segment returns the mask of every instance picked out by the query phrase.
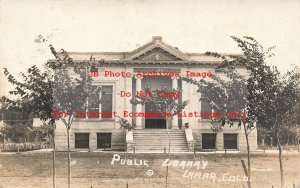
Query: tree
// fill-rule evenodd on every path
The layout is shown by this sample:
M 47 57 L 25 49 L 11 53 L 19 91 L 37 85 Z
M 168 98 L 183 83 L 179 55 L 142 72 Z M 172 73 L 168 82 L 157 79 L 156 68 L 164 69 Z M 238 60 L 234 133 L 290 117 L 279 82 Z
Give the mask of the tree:
M 300 75 L 297 71 L 297 69 L 288 72 L 282 76 L 280 81 L 277 83 L 273 98 L 269 101 L 272 108 L 270 110 L 272 114 L 276 117 L 272 119 L 272 124 L 269 125 L 274 132 L 276 136 L 277 140 L 277 144 L 279 152 L 279 159 L 281 179 L 281 187 L 283 188 L 284 184 L 284 178 L 282 158 L 282 137 L 285 130 L 296 126 L 297 120 L 297 106 L 299 102 L 300 86 Z
M 274 114 L 270 114 L 269 105 L 270 100 L 273 96 L 277 84 L 279 80 L 278 77 L 279 73 L 276 68 L 266 65 L 266 59 L 273 56 L 272 49 L 275 47 L 271 47 L 266 50 L 254 38 L 248 37 L 244 37 L 242 39 L 232 36 L 231 38 L 235 41 L 242 51 L 243 55 L 230 55 L 226 56 L 218 53 L 207 52 L 206 55 L 213 56 L 221 59 L 222 63 L 217 68 L 223 71 L 229 79 L 227 83 L 214 76 L 213 78 L 216 83 L 206 83 L 206 89 L 208 88 L 210 92 L 217 93 L 212 96 L 208 95 L 207 94 L 208 100 L 213 108 L 219 107 L 218 110 L 228 110 L 228 106 L 232 101 L 237 99 L 231 96 L 237 95 L 240 100 L 235 102 L 234 106 L 247 112 L 247 117 L 244 119 L 239 119 L 239 125 L 243 125 L 245 132 L 247 147 L 247 157 L 248 161 L 247 168 L 245 168 L 245 172 L 248 177 L 248 187 L 251 187 L 251 160 L 249 142 L 248 136 L 255 127 L 255 123 L 258 126 L 267 127 L 270 123 L 269 119 L 274 119 Z M 245 68 L 250 72 L 248 76 L 242 76 L 232 71 L 236 66 L 241 66 Z M 198 82 L 187 79 L 188 82 L 193 83 L 201 87 L 198 91 L 206 92 L 202 85 L 205 84 L 205 80 L 201 80 Z M 212 120 L 212 124 L 223 125 L 226 123 L 232 124 L 232 120 L 222 120 L 223 116 L 220 120 Z M 239 85 L 240 83 L 242 90 L 238 90 L 238 87 L 233 87 L 230 85 Z M 224 92 L 221 91 L 223 87 Z
M 82 71 L 79 69 L 77 69 L 76 63 L 70 58 L 67 52 L 63 50 L 59 53 L 57 53 L 52 45 L 49 46 L 53 54 L 57 60 L 48 62 L 49 66 L 54 70 L 53 93 L 53 111 L 58 111 L 67 114 L 66 118 L 58 116 L 53 117 L 59 119 L 63 122 L 66 128 L 67 133 L 68 153 L 68 187 L 71 188 L 71 163 L 70 140 L 70 131 L 75 115 L 76 111 L 84 109 L 88 109 L 89 106 L 93 104 L 94 101 L 88 100 L 94 88 L 91 83 L 92 83 L 92 78 L 88 76 L 86 71 Z M 72 70 L 77 75 L 72 76 L 69 74 Z
M 228 126 L 233 127 L 236 123 L 239 127 L 243 126 L 244 132 L 246 138 L 248 159 L 248 166 L 244 168 L 244 164 L 242 160 L 242 162 L 245 172 L 245 173 L 248 178 L 248 187 L 251 187 L 251 178 L 250 169 L 251 165 L 250 160 L 250 156 L 249 135 L 255 128 L 255 123 L 256 119 L 252 116 L 247 116 L 247 96 L 248 92 L 247 85 L 247 79 L 243 76 L 242 76 L 231 67 L 228 67 L 221 70 L 224 74 L 226 78 L 222 78 L 216 74 L 211 77 L 211 82 L 203 79 L 199 80 L 184 77 L 183 80 L 187 82 L 198 86 L 197 92 L 201 93 L 201 97 L 199 100 L 206 103 L 210 105 L 211 109 L 216 113 L 215 117 L 211 118 L 211 130 L 216 133 L 222 132 L 224 126 Z M 230 114 L 233 112 L 239 112 L 240 115 L 234 117 Z
M 52 131 L 53 155 L 53 187 L 56 188 L 56 180 L 55 157 L 55 153 L 56 149 L 55 144 L 55 126 L 56 128 L 55 120 L 52 115 L 53 95 L 52 97 L 53 91 L 52 92 L 53 82 L 53 75 L 50 69 L 50 63 L 45 64 L 45 71 L 41 70 L 35 65 L 27 69 L 27 74 L 21 72 L 22 80 L 18 81 L 5 67 L 4 69 L 4 73 L 10 83 L 14 85 L 15 89 L 9 93 L 19 97 L 19 100 L 11 100 L 7 97 L 6 100 L 9 104 L 15 105 L 19 105 L 24 111 L 31 114 L 35 117 L 40 118 L 43 122 L 44 126 L 46 126 L 54 130 Z
M 11 139 L 14 142 L 20 142 L 21 139 L 25 140 L 26 136 L 31 132 L 32 128 L 32 120 L 31 115 L 26 112 L 22 107 L 15 104 L 7 103 L 5 103 L 1 108 L 2 113 L 3 115 L 3 119 L 2 119 L 5 125 L 5 126 L 0 128 L 0 132 L 7 138 Z
M 224 64 L 231 65 L 229 64 L 237 63 L 241 64 L 251 71 L 247 86 L 249 93 L 247 97 L 248 103 L 248 115 L 253 116 L 257 119 L 258 126 L 264 127 L 274 132 L 277 138 L 277 144 L 279 152 L 279 160 L 281 176 L 281 188 L 284 184 L 282 158 L 282 150 L 280 136 L 283 130 L 295 125 L 296 113 L 296 107 L 299 101 L 299 69 L 296 67 L 291 71 L 284 75 L 281 75 L 277 68 L 266 65 L 266 59 L 273 56 L 272 49 L 275 47 L 270 47 L 265 51 L 261 44 L 260 44 L 254 39 L 250 37 L 244 37 L 243 40 L 236 37 L 231 37 L 236 41 L 243 52 L 244 56 L 237 58 L 235 58 L 231 61 L 224 61 Z
M 50 43 L 49 47 L 56 60 L 52 61 L 48 61 L 45 65 L 45 71 L 41 71 L 37 66 L 32 66 L 27 70 L 27 74 L 21 73 L 23 80 L 19 82 L 13 75 L 9 73 L 7 69 L 4 69 L 4 74 L 6 75 L 9 82 L 15 85 L 15 90 L 11 91 L 11 94 L 19 96 L 20 100 L 16 102 L 7 98 L 5 100 L 12 104 L 18 104 L 25 110 L 33 114 L 37 117 L 44 121 L 44 126 L 46 126 L 53 130 L 53 187 L 56 187 L 56 183 L 55 179 L 56 175 L 55 164 L 55 121 L 61 119 L 66 126 L 68 132 L 69 132 L 74 116 L 74 110 L 82 109 L 86 105 L 88 97 L 92 88 L 91 87 L 91 78 L 87 77 L 86 72 L 78 71 L 78 63 L 74 62 L 63 49 L 58 53 Z M 71 116 L 66 120 L 60 117 L 53 117 L 53 109 L 66 112 Z M 71 171 L 70 167 L 71 159 L 69 144 L 69 137 L 68 140 L 68 184 L 70 188 L 71 176 Z M 88 68 L 92 66 L 100 66 L 103 60 L 96 62 L 91 60 L 84 65 Z M 72 70 L 79 75 L 79 78 L 75 77 L 71 77 L 67 72 Z M 38 40 L 44 42 L 48 41 L 43 37 L 38 35 Z
M 296 110 L 298 115 L 297 116 L 297 124 L 300 125 L 300 102 L 299 103 L 298 102 L 297 110 Z M 300 101 L 300 95 L 299 97 L 299 100 Z

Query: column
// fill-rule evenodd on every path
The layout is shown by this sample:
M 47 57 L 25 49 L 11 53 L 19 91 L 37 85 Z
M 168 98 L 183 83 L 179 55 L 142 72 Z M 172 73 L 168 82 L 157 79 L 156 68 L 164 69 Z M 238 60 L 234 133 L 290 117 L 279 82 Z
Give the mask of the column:
M 139 91 L 143 90 L 142 89 L 142 85 L 141 83 L 142 77 L 137 77 L 136 75 L 135 79 L 136 77 L 136 92 Z M 143 129 L 142 124 L 142 117 L 136 117 L 136 129 Z M 137 104 L 136 107 L 136 112 L 142 112 L 142 106 L 141 104 Z
M 126 90 L 126 91 L 131 93 L 131 97 L 124 97 L 125 101 L 123 102 L 125 102 L 124 106 L 127 111 L 131 112 L 133 109 L 132 110 L 132 106 L 131 102 L 130 102 L 133 97 L 134 93 L 133 95 L 132 87 L 133 81 L 132 77 L 129 77 L 125 78 L 125 80 L 124 90 Z M 128 118 L 127 120 L 131 123 L 132 123 L 132 118 Z M 122 111 L 125 109 L 120 110 Z
M 178 116 L 176 115 L 175 114 L 172 118 L 172 122 L 171 129 L 176 129 L 180 128 L 178 126 Z M 172 89 L 174 89 L 178 90 L 178 79 L 179 78 L 175 77 L 170 78 L 172 79 Z

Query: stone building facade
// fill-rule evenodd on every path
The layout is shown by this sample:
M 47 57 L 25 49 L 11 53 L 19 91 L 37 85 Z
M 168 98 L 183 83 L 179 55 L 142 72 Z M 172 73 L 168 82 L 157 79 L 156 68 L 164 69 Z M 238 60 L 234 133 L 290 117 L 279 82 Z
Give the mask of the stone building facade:
M 150 42 L 130 52 L 73 52 L 68 54 L 73 59 L 83 64 L 91 59 L 95 61 L 104 60 L 106 66 L 93 68 L 99 73 L 93 79 L 93 84 L 97 87 L 101 87 L 101 92 L 99 93 L 95 90 L 94 96 L 96 101 L 100 98 L 105 99 L 98 105 L 93 107 L 93 111 L 106 112 L 114 112 L 121 116 L 124 115 L 124 111 L 131 112 L 146 112 L 148 107 L 145 105 L 132 105 L 130 101 L 135 95 L 137 91 L 142 91 L 145 87 L 149 87 L 153 89 L 158 89 L 162 87 L 173 88 L 181 88 L 183 92 L 178 100 L 186 101 L 190 101 L 183 111 L 190 112 L 203 112 L 209 110 L 206 105 L 199 101 L 200 95 L 197 91 L 197 87 L 183 81 L 175 75 L 171 76 L 167 73 L 179 73 L 184 75 L 191 73 L 206 73 L 207 79 L 209 79 L 209 73 L 214 74 L 218 74 L 215 68 L 220 64 L 221 60 L 201 53 L 185 53 L 174 47 L 164 42 L 161 37 L 153 37 Z M 246 151 L 246 142 L 243 128 L 236 125 L 229 127 L 225 126 L 223 132 L 215 134 L 211 129 L 210 119 L 198 117 L 181 117 L 175 116 L 166 120 L 161 119 L 151 120 L 140 117 L 124 117 L 131 123 L 136 124 L 136 129 L 129 132 L 122 130 L 117 122 L 118 118 L 111 115 L 94 118 L 84 117 L 86 118 L 76 118 L 72 124 L 71 133 L 71 151 L 83 150 L 94 151 L 111 150 L 132 151 L 134 150 L 162 152 L 172 145 L 173 151 L 192 151 L 195 149 L 205 151 L 223 150 L 227 149 L 241 151 Z M 58 150 L 66 150 L 67 146 L 66 137 L 66 131 L 63 124 L 59 121 L 56 131 L 56 145 Z M 257 146 L 257 133 L 254 129 L 249 136 L 251 149 L 255 150 Z M 242 67 L 237 67 L 238 71 L 246 75 L 249 73 Z M 167 76 L 154 76 L 150 74 L 159 73 L 160 71 L 169 75 Z M 142 77 L 134 76 L 139 72 L 151 73 Z M 185 129 L 185 123 L 188 123 L 189 128 Z M 124 98 L 125 93 L 132 94 Z

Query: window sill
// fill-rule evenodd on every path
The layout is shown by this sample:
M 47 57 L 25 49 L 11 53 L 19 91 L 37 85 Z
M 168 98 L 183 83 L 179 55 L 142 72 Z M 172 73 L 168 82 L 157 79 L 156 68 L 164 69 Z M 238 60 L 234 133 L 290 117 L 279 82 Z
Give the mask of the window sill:
M 89 152 L 91 150 L 88 148 L 74 148 L 74 151 L 80 151 Z
M 95 150 L 100 151 L 112 151 L 112 148 L 98 148 Z
M 228 151 L 239 151 L 239 149 L 225 149 L 224 147 L 224 152 L 225 150 Z
M 218 150 L 214 149 L 201 149 L 198 151 L 203 152 L 216 152 Z

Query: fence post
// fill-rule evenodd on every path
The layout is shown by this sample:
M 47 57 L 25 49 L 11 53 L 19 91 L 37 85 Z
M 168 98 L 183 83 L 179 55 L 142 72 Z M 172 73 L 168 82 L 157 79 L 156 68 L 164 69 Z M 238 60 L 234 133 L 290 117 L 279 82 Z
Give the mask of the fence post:
M 135 153 L 136 148 L 134 147 L 133 146 L 134 152 Z
M 164 154 L 166 154 L 166 147 L 164 147 Z
M 299 138 L 297 139 L 298 141 L 298 152 L 300 152 L 299 143 Z
M 273 137 L 271 137 L 271 149 L 273 149 Z
M 169 187 L 168 186 L 168 166 L 170 165 L 167 165 L 166 170 L 166 175 L 165 184 L 165 188 Z
M 263 138 L 262 140 L 262 144 L 264 152 L 265 154 L 265 143 Z

